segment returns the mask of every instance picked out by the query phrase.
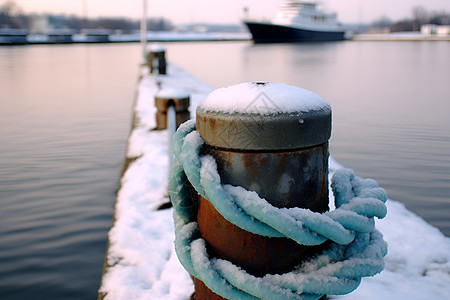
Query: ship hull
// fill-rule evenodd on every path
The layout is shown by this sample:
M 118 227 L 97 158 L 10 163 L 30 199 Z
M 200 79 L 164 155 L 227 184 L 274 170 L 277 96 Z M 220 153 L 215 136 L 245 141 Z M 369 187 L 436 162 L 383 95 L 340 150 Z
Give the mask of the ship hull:
M 0 45 L 12 45 L 27 44 L 27 39 L 28 31 L 23 29 L 0 29 Z
M 311 30 L 268 23 L 249 22 L 245 22 L 252 36 L 255 43 L 287 43 L 300 42 L 323 41 L 337 41 L 345 39 L 345 31 L 331 31 Z

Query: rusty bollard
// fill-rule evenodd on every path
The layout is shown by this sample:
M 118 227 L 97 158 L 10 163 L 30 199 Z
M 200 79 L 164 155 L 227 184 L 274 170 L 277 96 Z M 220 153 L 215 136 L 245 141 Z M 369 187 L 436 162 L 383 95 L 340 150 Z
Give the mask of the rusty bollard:
M 155 98 L 155 105 L 157 108 L 156 117 L 156 121 L 157 125 L 156 129 L 160 130 L 168 128 L 168 114 L 169 106 L 173 105 L 175 109 L 176 127 L 177 127 L 184 122 L 190 119 L 190 113 L 188 109 L 190 104 L 190 98 L 188 93 L 183 90 L 174 88 L 164 88 L 156 93 Z
M 166 67 L 165 48 L 157 44 L 155 44 L 150 47 L 150 51 L 148 51 L 147 56 L 147 61 L 150 71 L 150 73 L 154 73 L 156 68 L 158 69 L 158 74 L 165 75 L 166 73 Z
M 274 206 L 281 208 L 301 207 L 317 212 L 324 212 L 328 210 L 328 141 L 331 135 L 331 108 L 327 102 L 315 94 L 299 88 L 278 83 L 245 83 L 218 90 L 209 95 L 206 101 L 197 108 L 197 128 L 206 145 L 203 151 L 211 155 L 216 159 L 222 183 L 240 186 L 256 192 Z M 304 260 L 323 249 L 327 245 L 315 246 L 300 245 L 287 238 L 270 238 L 248 232 L 227 221 L 218 212 L 210 202 L 199 196 L 197 219 L 201 235 L 207 243 L 209 255 L 228 260 L 244 269 L 252 275 L 261 277 L 267 274 L 282 274 L 290 271 Z M 195 299 L 224 299 L 211 291 L 199 280 L 194 278 L 195 290 Z M 286 109 L 285 103 L 299 101 L 298 107 Z M 315 104 L 309 107 L 308 100 L 312 98 L 318 98 L 319 105 Z

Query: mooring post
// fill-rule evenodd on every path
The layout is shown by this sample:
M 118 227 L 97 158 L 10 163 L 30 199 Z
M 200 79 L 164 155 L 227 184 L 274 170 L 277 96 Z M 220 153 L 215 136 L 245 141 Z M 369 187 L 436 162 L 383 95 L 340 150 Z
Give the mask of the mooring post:
M 158 74 L 165 75 L 166 73 L 166 59 L 165 55 L 166 49 L 162 46 L 158 44 L 155 44 L 151 45 L 149 50 L 147 54 L 147 65 L 148 63 L 150 73 L 154 73 L 156 69 L 158 70 Z
M 222 183 L 237 186 L 256 192 L 273 206 L 281 208 L 289 208 L 296 207 L 309 209 L 315 212 L 324 212 L 328 210 L 328 141 L 331 135 L 331 108 L 327 102 L 315 94 L 300 88 L 278 83 L 245 83 L 214 91 L 197 109 L 196 127 L 205 143 L 202 153 L 208 153 L 215 158 Z M 323 249 L 327 245 L 313 246 L 301 245 L 287 238 L 271 238 L 251 233 L 240 228 L 226 220 L 207 199 L 199 196 L 197 218 L 201 237 L 206 241 L 208 252 L 211 256 L 228 260 L 254 276 L 261 277 L 267 274 L 281 274 L 291 271 L 304 260 Z M 195 299 L 224 299 L 214 293 L 199 280 L 194 278 L 195 288 Z
M 155 98 L 155 105 L 157 109 L 156 116 L 156 121 L 157 125 L 156 129 L 160 130 L 168 128 L 168 114 L 170 106 L 174 106 L 176 123 L 176 128 L 182 123 L 190 119 L 189 104 L 190 106 L 190 98 L 189 93 L 181 89 L 173 88 L 172 87 L 164 88 L 164 87 L 156 93 Z
M 156 118 L 156 130 L 168 129 L 168 149 L 172 149 L 172 140 L 177 128 L 186 121 L 190 119 L 190 113 L 188 109 L 190 104 L 190 96 L 186 91 L 175 88 L 163 88 L 156 93 L 155 98 L 155 106 L 157 107 Z M 173 155 L 169 155 L 169 168 L 172 168 L 172 163 Z

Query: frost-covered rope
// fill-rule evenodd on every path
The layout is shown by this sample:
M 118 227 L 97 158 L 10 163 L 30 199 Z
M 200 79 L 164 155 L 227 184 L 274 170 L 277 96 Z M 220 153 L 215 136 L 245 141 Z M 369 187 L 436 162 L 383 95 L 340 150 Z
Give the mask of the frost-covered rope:
M 229 299 L 317 299 L 326 294 L 346 294 L 356 289 L 362 277 L 374 275 L 382 271 L 387 248 L 382 236 L 374 227 L 374 217 L 383 218 L 387 213 L 385 202 L 387 198 L 385 192 L 374 180 L 357 177 L 351 170 L 345 169 L 337 170 L 333 177 L 332 186 L 337 209 L 321 214 L 298 208 L 276 208 L 253 192 L 237 187 L 221 183 L 214 158 L 209 155 L 198 155 L 204 142 L 195 128 L 195 121 L 188 121 L 180 126 L 174 137 L 173 146 L 176 158 L 173 162 L 169 184 L 169 194 L 174 207 L 174 215 L 176 235 L 175 245 L 179 259 L 190 274 L 202 281 L 217 294 Z M 318 245 L 328 240 L 333 241 L 329 249 L 292 272 L 281 275 L 267 275 L 261 278 L 252 276 L 228 261 L 208 257 L 204 240 L 200 237 L 195 215 L 195 208 L 190 199 L 186 184 L 188 180 L 199 194 L 212 203 L 222 216 L 232 223 L 249 232 L 270 237 L 286 237 L 304 245 Z

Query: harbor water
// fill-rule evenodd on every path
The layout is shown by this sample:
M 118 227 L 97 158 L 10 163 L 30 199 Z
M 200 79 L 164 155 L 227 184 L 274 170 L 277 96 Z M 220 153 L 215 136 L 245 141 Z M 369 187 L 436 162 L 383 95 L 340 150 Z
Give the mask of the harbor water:
M 107 232 L 112 223 L 115 200 L 125 154 L 141 51 L 134 45 L 81 45 L 0 47 L 0 277 L 0 299 L 96 299 L 100 283 L 107 240 Z
M 0 299 L 95 299 L 100 282 L 107 240 L 107 232 L 112 222 L 116 195 L 131 121 L 133 100 L 142 50 L 138 44 L 103 44 L 99 45 L 40 45 L 16 47 L 0 47 L 0 272 Z M 245 81 L 281 81 L 314 91 L 330 102 L 333 109 L 333 130 L 330 145 L 331 155 L 346 167 L 353 168 L 359 176 L 374 178 L 386 189 L 390 198 L 404 203 L 407 207 L 450 236 L 450 126 L 449 110 L 450 42 L 355 42 L 255 45 L 250 42 L 191 42 L 166 44 L 168 61 L 177 64 L 215 88 Z

